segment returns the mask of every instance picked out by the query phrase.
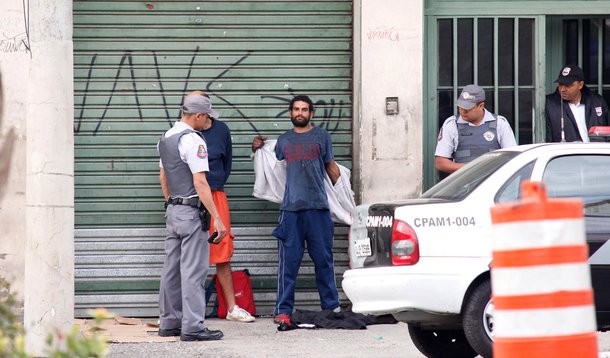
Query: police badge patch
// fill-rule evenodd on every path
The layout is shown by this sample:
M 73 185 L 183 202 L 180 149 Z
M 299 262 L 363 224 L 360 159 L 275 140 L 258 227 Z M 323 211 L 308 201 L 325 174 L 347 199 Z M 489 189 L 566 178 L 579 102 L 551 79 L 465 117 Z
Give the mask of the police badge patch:
M 602 111 L 602 107 L 595 107 L 595 110 L 598 117 L 601 117 L 603 112 Z
M 486 131 L 483 135 L 483 136 L 488 142 L 492 141 L 495 137 L 494 133 L 491 131 Z
M 204 145 L 199 145 L 198 149 L 197 154 L 198 157 L 204 159 L 202 158 L 207 158 L 208 154 Z
M 462 97 L 466 100 L 475 99 L 475 96 L 470 94 L 469 92 L 465 91 L 464 91 L 462 95 Z

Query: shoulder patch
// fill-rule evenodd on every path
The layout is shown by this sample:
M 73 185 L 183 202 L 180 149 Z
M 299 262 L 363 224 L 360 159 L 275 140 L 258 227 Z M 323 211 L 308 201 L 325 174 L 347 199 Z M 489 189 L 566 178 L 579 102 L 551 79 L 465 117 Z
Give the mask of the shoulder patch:
M 443 131 L 442 127 L 439 131 L 437 139 L 437 141 L 441 141 L 443 137 L 442 133 Z
M 202 158 L 202 159 L 207 158 L 208 154 L 206 149 L 204 145 L 202 144 L 200 144 L 198 148 L 197 155 L 197 157 Z

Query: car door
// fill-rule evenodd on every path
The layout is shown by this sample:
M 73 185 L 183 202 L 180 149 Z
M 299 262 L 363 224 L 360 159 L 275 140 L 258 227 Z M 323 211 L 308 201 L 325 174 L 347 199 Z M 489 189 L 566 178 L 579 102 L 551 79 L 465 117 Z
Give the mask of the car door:
M 610 320 L 610 259 L 610 154 L 579 154 L 558 156 L 550 159 L 545 168 L 542 178 L 547 187 L 547 192 L 549 197 L 563 198 L 578 197 L 583 199 L 586 230 L 586 237 L 589 248 L 591 270 L 598 324 L 605 326 Z

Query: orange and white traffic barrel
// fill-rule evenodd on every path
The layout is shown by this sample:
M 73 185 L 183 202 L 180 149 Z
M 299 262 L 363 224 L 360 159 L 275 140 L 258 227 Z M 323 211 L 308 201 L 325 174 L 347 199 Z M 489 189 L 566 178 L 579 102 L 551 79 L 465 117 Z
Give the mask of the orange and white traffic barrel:
M 493 257 L 491 275 L 494 310 L 494 337 L 493 350 L 495 358 L 551 357 L 555 358 L 598 357 L 595 309 L 588 260 L 588 247 L 586 243 L 582 201 L 575 199 L 547 199 L 545 186 L 541 183 L 525 182 L 522 188 L 522 201 L 500 205 L 491 209 L 493 228 Z

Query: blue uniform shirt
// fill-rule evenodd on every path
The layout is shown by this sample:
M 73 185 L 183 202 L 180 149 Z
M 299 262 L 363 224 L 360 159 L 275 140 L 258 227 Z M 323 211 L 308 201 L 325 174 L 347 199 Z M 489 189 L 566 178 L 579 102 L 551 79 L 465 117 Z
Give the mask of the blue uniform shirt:
M 323 128 L 315 127 L 304 133 L 297 133 L 292 130 L 286 132 L 278 138 L 275 151 L 277 159 L 286 161 L 286 173 L 287 177 L 284 197 L 280 209 L 288 211 L 294 211 L 314 209 L 328 209 L 329 207 L 324 185 L 324 178 L 326 174 L 325 164 L 333 160 L 332 143 L 330 136 Z

